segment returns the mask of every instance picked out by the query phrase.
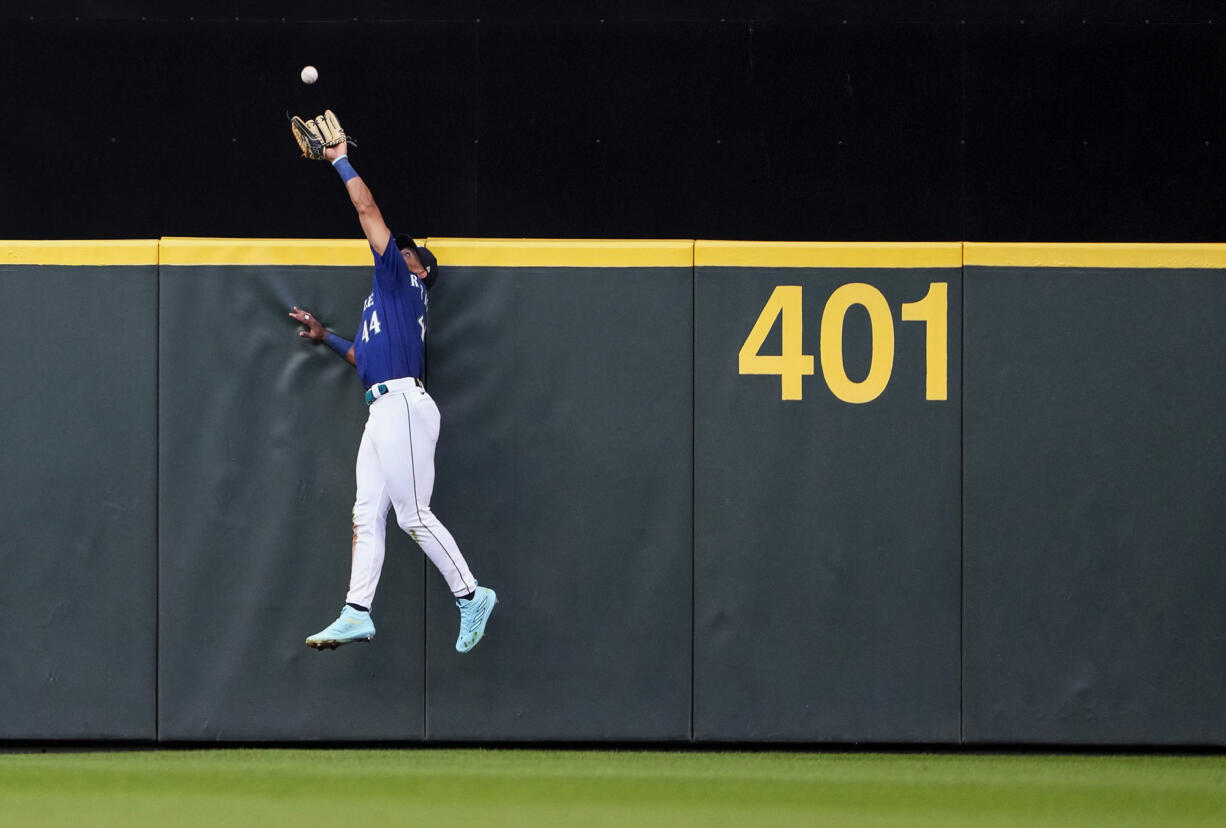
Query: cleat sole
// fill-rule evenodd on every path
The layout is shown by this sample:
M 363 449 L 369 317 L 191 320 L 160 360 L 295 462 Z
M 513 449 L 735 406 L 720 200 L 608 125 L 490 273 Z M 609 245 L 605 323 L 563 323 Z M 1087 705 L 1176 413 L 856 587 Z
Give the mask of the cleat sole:
M 305 642 L 308 647 L 321 651 L 330 649 L 334 650 L 343 645 L 353 643 L 361 643 L 372 642 L 374 635 L 364 637 L 345 640 L 309 640 Z

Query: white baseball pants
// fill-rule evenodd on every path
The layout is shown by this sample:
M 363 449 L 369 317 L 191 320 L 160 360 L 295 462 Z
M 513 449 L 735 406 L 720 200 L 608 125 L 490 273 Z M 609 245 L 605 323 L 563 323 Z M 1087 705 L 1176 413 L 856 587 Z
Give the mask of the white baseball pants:
M 462 596 L 474 591 L 476 583 L 452 535 L 429 509 L 435 476 L 434 455 L 440 428 L 440 415 L 434 400 L 410 378 L 381 383 L 389 392 L 372 402 L 358 453 L 356 468 L 357 491 L 353 515 L 352 569 L 347 602 L 371 608 L 384 560 L 388 508 L 394 506 L 399 526 L 413 538 L 443 575 L 453 595 Z

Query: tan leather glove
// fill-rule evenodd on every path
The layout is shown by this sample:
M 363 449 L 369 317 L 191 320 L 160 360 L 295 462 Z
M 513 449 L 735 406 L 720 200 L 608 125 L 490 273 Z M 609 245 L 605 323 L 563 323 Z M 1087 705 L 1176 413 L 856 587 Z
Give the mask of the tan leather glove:
M 292 133 L 300 148 L 304 157 L 314 160 L 324 160 L 324 149 L 344 143 L 355 143 L 344 131 L 334 113 L 329 108 L 323 115 L 309 120 L 305 120 L 296 115 L 291 118 L 291 127 Z

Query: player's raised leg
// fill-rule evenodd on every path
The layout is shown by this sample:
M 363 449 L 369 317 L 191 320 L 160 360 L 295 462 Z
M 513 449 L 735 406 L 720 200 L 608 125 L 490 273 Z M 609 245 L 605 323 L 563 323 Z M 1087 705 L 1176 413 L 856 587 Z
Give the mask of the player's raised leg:
M 398 523 L 418 544 L 444 577 L 452 594 L 458 598 L 466 596 L 476 590 L 476 582 L 456 541 L 430 508 L 435 475 L 434 452 L 439 426 L 438 410 L 433 401 L 424 391 L 416 389 L 387 399 L 372 406 L 373 437 Z
M 317 649 L 333 649 L 344 644 L 373 639 L 375 630 L 370 613 L 385 554 L 386 518 L 390 502 L 372 440 L 364 433 L 360 446 L 356 470 L 357 492 L 353 514 L 353 537 L 351 549 L 351 574 L 349 591 L 341 614 L 333 624 L 306 640 L 306 644 Z
M 385 557 L 387 516 L 391 501 L 373 439 L 364 431 L 359 450 L 356 467 L 356 494 L 353 515 L 353 535 L 350 585 L 346 600 L 349 605 L 369 610 L 372 606 Z
M 460 610 L 461 622 L 455 649 L 466 653 L 481 639 L 496 601 L 496 595 L 493 590 L 478 585 L 452 535 L 434 514 L 430 506 L 434 482 L 434 452 L 439 433 L 440 418 L 436 403 L 423 391 L 417 389 L 389 399 L 372 410 L 372 420 L 378 418 L 375 440 L 379 458 L 392 458 L 392 463 L 383 465 L 392 503 L 396 510 L 398 523 L 414 539 L 444 576 Z M 412 461 L 405 465 L 403 458 L 408 458 Z

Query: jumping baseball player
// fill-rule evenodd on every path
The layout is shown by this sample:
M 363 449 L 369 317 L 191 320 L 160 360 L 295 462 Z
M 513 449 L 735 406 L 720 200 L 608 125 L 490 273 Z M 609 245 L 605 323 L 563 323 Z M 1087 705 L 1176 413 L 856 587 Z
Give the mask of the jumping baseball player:
M 314 315 L 295 306 L 289 315 L 306 327 L 298 335 L 325 344 L 356 367 L 364 387 L 369 414 L 357 456 L 351 574 L 346 603 L 337 621 L 305 641 L 308 646 L 321 650 L 373 639 L 375 631 L 370 612 L 384 559 L 388 507 L 394 507 L 399 526 L 416 541 L 444 577 L 460 609 L 460 628 L 455 649 L 467 653 L 481 640 L 497 598 L 494 591 L 478 585 L 452 535 L 429 509 L 435 475 L 434 454 L 440 427 L 439 410 L 422 383 L 427 316 L 427 292 L 438 277 L 436 257 L 405 234 L 391 235 L 371 192 L 349 163 L 347 138 L 330 109 L 321 117 L 307 121 L 294 117 L 291 127 L 306 157 L 330 161 L 344 183 L 374 255 L 373 287 L 363 306 L 360 326 L 352 343 L 328 331 Z

